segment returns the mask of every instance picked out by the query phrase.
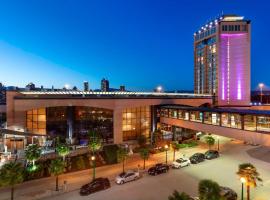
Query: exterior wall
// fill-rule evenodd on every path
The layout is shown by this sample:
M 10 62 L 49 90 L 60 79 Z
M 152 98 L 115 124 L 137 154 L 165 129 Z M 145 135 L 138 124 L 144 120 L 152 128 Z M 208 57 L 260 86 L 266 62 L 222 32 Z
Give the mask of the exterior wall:
M 161 117 L 160 122 L 163 123 L 177 126 L 190 129 L 204 132 L 208 132 L 214 134 L 231 138 L 244 141 L 253 144 L 258 144 L 266 146 L 270 146 L 270 135 L 257 132 L 254 132 L 237 129 L 223 127 L 212 125 L 210 125 L 199 123 L 187 121 L 176 119 Z
M 62 106 L 85 106 L 103 108 L 109 109 L 113 110 L 114 139 L 114 143 L 120 143 L 123 141 L 122 122 L 122 113 L 123 109 L 128 108 L 132 108 L 144 106 L 160 105 L 165 104 L 174 104 L 194 106 L 199 106 L 206 103 L 212 104 L 212 99 L 208 98 L 184 99 L 131 99 L 106 99 L 70 98 L 61 98 L 57 99 L 51 98 L 15 98 L 21 94 L 17 92 L 7 92 L 7 125 L 9 129 L 18 130 L 24 130 L 26 126 L 26 111 L 39 108 L 53 107 Z
M 218 93 L 218 105 L 222 106 L 229 105 L 244 106 L 249 105 L 250 101 L 250 35 L 249 28 L 247 32 L 221 32 L 219 39 L 218 47 L 219 51 L 219 60 Z

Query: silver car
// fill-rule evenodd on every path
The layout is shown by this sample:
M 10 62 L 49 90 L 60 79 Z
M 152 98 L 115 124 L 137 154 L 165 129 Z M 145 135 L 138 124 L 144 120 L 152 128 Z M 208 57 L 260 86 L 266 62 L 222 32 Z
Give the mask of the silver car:
M 126 171 L 128 172 L 123 172 L 120 174 L 115 178 L 115 182 L 118 184 L 123 184 L 127 182 L 132 181 L 139 179 L 140 176 L 138 171 L 130 170 Z

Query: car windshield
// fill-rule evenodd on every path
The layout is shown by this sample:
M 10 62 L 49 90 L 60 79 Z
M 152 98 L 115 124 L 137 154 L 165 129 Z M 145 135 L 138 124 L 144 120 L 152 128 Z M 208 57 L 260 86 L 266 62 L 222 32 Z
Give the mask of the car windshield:
M 181 158 L 179 159 L 177 159 L 176 162 L 181 163 L 185 161 Z
M 127 172 L 123 172 L 120 174 L 119 175 L 121 178 L 125 177 L 126 173 Z

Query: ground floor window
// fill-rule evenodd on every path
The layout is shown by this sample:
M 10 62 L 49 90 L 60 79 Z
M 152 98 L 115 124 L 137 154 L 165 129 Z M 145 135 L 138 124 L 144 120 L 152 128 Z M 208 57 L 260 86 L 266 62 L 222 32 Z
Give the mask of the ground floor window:
M 123 110 L 122 115 L 122 123 L 123 139 L 124 141 L 131 140 L 135 140 L 140 135 L 145 135 L 146 137 L 150 137 L 151 119 L 151 113 L 149 105 L 144 107 L 128 108 Z

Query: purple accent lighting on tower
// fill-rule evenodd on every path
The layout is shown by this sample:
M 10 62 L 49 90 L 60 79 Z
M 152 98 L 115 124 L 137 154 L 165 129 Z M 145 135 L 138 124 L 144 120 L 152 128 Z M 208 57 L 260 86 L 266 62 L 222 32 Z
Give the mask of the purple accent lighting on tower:
M 240 34 L 220 34 L 220 55 L 221 55 L 219 63 L 221 68 L 220 73 L 220 86 L 219 95 L 223 104 L 236 104 L 245 98 L 246 85 L 245 80 L 246 79 L 245 74 L 245 69 L 248 64 L 246 60 L 247 54 L 247 33 L 242 33 Z

